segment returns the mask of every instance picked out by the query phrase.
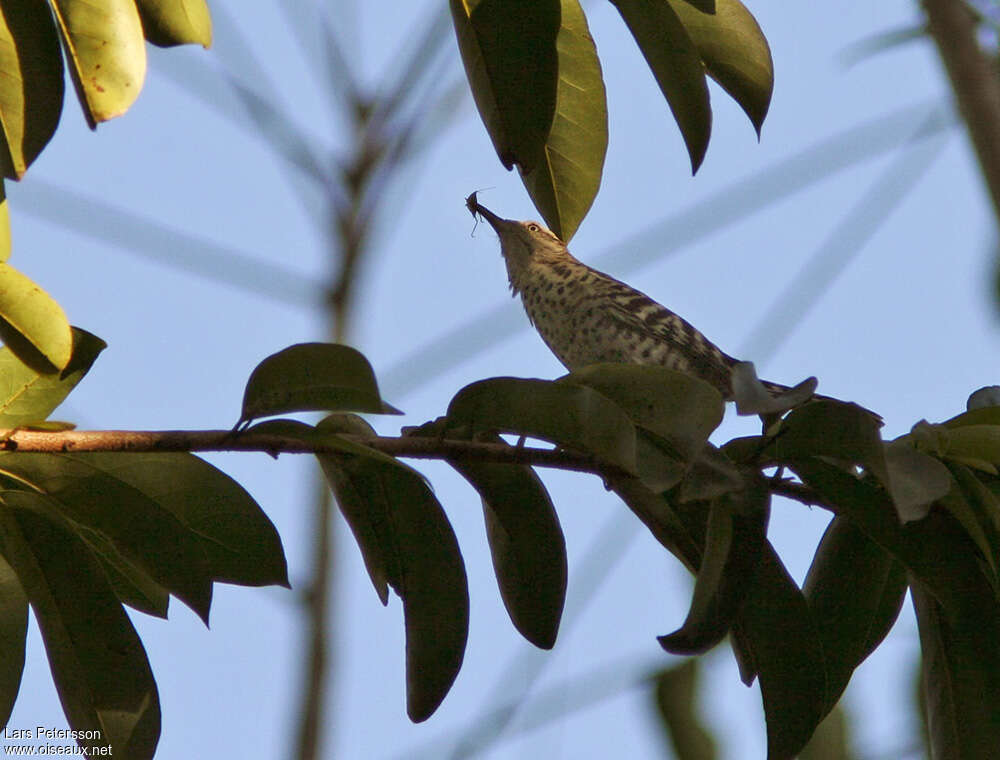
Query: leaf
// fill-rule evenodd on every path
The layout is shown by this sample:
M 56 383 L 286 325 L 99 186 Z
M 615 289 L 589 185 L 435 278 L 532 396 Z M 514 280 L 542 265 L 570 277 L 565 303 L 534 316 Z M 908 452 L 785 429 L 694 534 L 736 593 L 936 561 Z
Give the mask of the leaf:
M 8 347 L 0 348 L 0 428 L 13 428 L 43 421 L 52 413 L 87 373 L 107 344 L 100 338 L 75 326 L 72 330 L 72 351 L 69 361 L 59 374 L 39 373 L 20 361 Z
M 15 571 L 2 555 L 0 558 L 0 725 L 7 726 L 19 691 L 24 667 L 28 604 L 27 598 Z
M 124 603 L 144 613 L 166 619 L 169 607 L 169 592 L 153 580 L 147 572 L 123 555 L 108 538 L 101 533 L 86 526 L 78 524 L 74 526 L 77 534 L 101 563 L 115 596 Z
M 771 545 L 767 541 L 760 560 L 755 581 L 733 629 L 733 644 L 744 680 L 749 683 L 755 673 L 760 679 L 767 729 L 768 758 L 772 760 L 791 758 L 806 744 L 825 713 L 826 678 L 821 640 L 804 596 L 789 575 Z
M 72 332 L 63 309 L 52 297 L 25 275 L 6 264 L 0 262 L 0 336 L 11 350 L 23 361 L 42 371 L 51 372 L 64 369 L 70 360 L 73 344 Z
M 729 492 L 742 490 L 745 486 L 743 474 L 728 456 L 710 444 L 706 444 L 701 453 L 693 463 L 681 482 L 674 498 L 681 503 L 701 500 L 708 501 Z
M 832 400 L 816 400 L 794 410 L 782 421 L 780 431 L 773 444 L 780 461 L 798 460 L 808 456 L 832 457 L 851 464 L 863 465 L 885 485 L 889 482 L 883 445 L 879 433 L 879 424 L 868 411 L 855 404 Z
M 993 492 L 974 475 L 971 470 L 959 464 L 952 463 L 950 468 L 959 487 L 940 500 L 940 504 L 957 520 L 978 549 L 988 571 L 988 576 L 994 586 L 1000 590 L 1000 581 L 997 564 L 1000 559 L 1000 502 Z
M 714 387 L 688 374 L 660 367 L 619 364 L 595 364 L 562 377 L 557 382 L 584 386 L 592 388 L 610 399 L 629 416 L 632 422 L 666 440 L 684 461 L 691 462 L 701 454 L 710 434 L 722 421 L 724 406 L 721 395 Z
M 952 485 L 952 479 L 947 467 L 935 458 L 916 450 L 907 439 L 898 439 L 886 444 L 884 450 L 888 476 L 888 489 L 901 521 L 906 522 L 924 518 L 933 503 L 947 494 Z
M 561 26 L 557 37 L 558 79 L 555 111 L 540 161 L 530 171 L 521 171 L 521 180 L 547 225 L 559 238 L 568 243 L 590 208 L 599 190 L 608 141 L 606 96 L 599 59 L 579 0 L 561 0 Z
M 567 562 L 564 536 L 551 500 L 540 479 L 531 467 L 450 459 L 449 464 L 469 482 L 481 497 L 488 540 L 494 568 L 504 605 L 517 630 L 531 643 L 543 649 L 550 649 L 554 646 L 564 605 L 567 582 Z M 480 435 L 477 440 L 503 444 L 500 436 Z
M 697 171 L 705 155 L 710 137 L 712 116 L 704 66 L 699 51 L 673 6 L 666 0 L 612 0 L 639 46 L 669 106 L 680 129 L 689 153 L 693 173 Z
M 99 123 L 123 114 L 136 99 L 143 85 L 146 71 L 146 58 L 142 26 L 134 0 L 50 0 L 62 38 L 77 94 L 87 120 L 92 129 Z
M 994 466 L 1000 464 L 1000 425 L 994 424 L 970 424 L 948 429 L 945 435 L 946 449 L 943 455 L 945 459 L 968 460 L 977 460 L 989 463 Z
M 716 743 L 709 728 L 702 722 L 697 709 L 700 663 L 698 659 L 688 659 L 675 666 L 662 670 L 654 676 L 656 706 L 674 753 L 681 760 L 715 760 L 717 751 Z
M 676 654 L 701 654 L 716 646 L 728 633 L 754 580 L 755 572 L 764 544 L 769 513 L 769 492 L 762 487 L 735 493 L 727 493 L 712 501 L 709 512 L 703 552 L 690 609 L 683 626 L 672 634 L 658 637 L 659 644 L 667 651 Z
M 819 725 L 810 740 L 798 755 L 798 760 L 855 760 L 850 748 L 851 743 L 849 735 L 850 724 L 843 708 L 838 704 L 830 712 Z
M 299 411 L 350 411 L 391 414 L 402 414 L 381 399 L 371 365 L 361 353 L 345 345 L 321 343 L 302 343 L 291 346 L 264 359 L 252 372 L 245 390 L 242 408 L 241 423 L 255 418 Z
M 132 488 L 174 516 L 200 546 L 207 562 L 207 570 L 213 580 L 249 586 L 278 585 L 289 587 L 286 562 L 280 538 L 273 524 L 249 493 L 238 483 L 220 470 L 197 456 L 183 453 L 135 453 L 125 456 L 102 452 L 88 453 L 83 452 L 72 455 L 76 461 L 87 465 Z
M 11 254 L 12 244 L 9 211 L 4 183 L 1 179 L 0 182 L 0 263 L 6 262 L 9 258 Z
M 715 12 L 697 8 L 687 0 L 668 0 L 694 44 L 707 72 L 741 107 L 753 123 L 758 136 L 769 107 L 774 81 L 773 61 L 768 43 L 755 18 L 739 0 L 715 0 Z
M 968 609 L 958 615 L 945 609 L 921 584 L 913 584 L 911 591 L 920 637 L 926 699 L 928 712 L 931 754 L 937 760 L 987 760 L 995 756 L 996 747 L 1000 745 L 1000 661 L 996 644 L 1000 637 L 1000 610 L 991 589 L 981 580 L 963 589 L 969 601 Z
M 413 722 L 425 721 L 436 710 L 454 682 L 463 660 L 468 631 L 469 603 L 467 579 L 457 540 L 442 508 L 422 478 L 405 466 L 389 464 L 379 458 L 347 454 L 337 455 L 324 454 L 317 457 L 360 548 L 369 574 L 384 604 L 387 600 L 386 584 L 391 585 L 403 602 L 406 636 L 407 712 Z
M 206 48 L 210 47 L 212 40 L 212 25 L 209 10 L 205 0 L 135 0 L 142 24 L 145 37 L 152 44 L 163 47 L 192 43 L 201 45 Z
M 51 138 L 59 122 L 64 94 L 64 81 L 59 38 L 47 4 L 33 0 L 4 0 L 0 10 L 0 127 L 5 147 L 0 149 L 0 171 L 5 177 L 20 179 Z M 7 212 L 4 200 L 3 211 L 5 232 L 0 236 L 4 241 L 1 260 L 5 261 L 9 253 L 9 226 L 6 220 Z
M 556 41 L 560 28 L 560 0 L 449 0 L 460 51 L 475 102 L 502 164 L 509 170 L 517 163 L 525 173 L 533 170 L 540 160 L 555 114 L 559 64 Z
M 43 454 L 19 452 L 0 456 L 0 472 L 31 487 L 49 498 L 71 522 L 82 524 L 106 536 L 116 549 L 197 613 L 207 625 L 212 593 L 211 571 L 204 547 L 196 536 L 163 506 L 115 475 L 113 462 L 121 461 L 121 454 Z
M 590 388 L 540 380 L 511 378 L 493 378 L 470 384 L 460 390 L 450 402 L 447 414 L 450 426 L 468 426 L 475 431 L 516 433 L 546 440 L 591 453 L 605 461 L 633 474 L 637 473 L 635 428 L 621 409 L 606 397 Z
M 827 689 L 824 713 L 832 710 L 839 700 L 854 671 L 882 641 L 894 624 L 901 608 L 907 587 L 906 575 L 901 565 L 884 550 L 870 539 L 846 516 L 834 516 L 820 542 L 806 578 L 803 589 L 822 641 L 827 678 Z
M 99 732 L 96 739 L 79 738 L 82 747 L 112 746 L 113 756 L 139 760 L 153 757 L 160 731 L 160 712 L 156 685 L 141 641 L 105 578 L 101 566 L 85 546 L 64 524 L 46 515 L 45 497 L 27 492 L 9 492 L 3 495 L 6 506 L 0 510 L 0 536 L 4 556 L 16 572 L 34 611 L 42 636 L 62 706 L 72 730 Z

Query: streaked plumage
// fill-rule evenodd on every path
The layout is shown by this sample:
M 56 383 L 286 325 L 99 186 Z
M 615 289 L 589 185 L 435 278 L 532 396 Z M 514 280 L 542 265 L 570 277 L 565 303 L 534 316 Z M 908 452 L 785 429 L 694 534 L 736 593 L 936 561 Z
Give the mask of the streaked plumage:
M 593 363 L 606 362 L 659 365 L 694 375 L 713 385 L 728 399 L 732 398 L 732 368 L 738 361 L 722 351 L 684 319 L 634 288 L 577 260 L 557 236 L 537 222 L 507 220 L 499 217 L 477 202 L 474 194 L 467 199 L 469 209 L 487 221 L 499 235 L 512 291 L 520 296 L 529 319 L 553 353 L 571 371 Z M 779 390 L 782 386 L 765 384 Z

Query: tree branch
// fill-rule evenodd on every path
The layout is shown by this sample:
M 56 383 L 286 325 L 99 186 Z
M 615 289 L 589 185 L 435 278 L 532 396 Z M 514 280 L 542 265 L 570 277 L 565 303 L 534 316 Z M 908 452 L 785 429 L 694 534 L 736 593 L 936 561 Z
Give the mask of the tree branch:
M 981 47 L 977 38 L 977 20 L 973 12 L 965 3 L 954 0 L 923 0 L 922 4 L 928 19 L 928 31 L 935 42 L 954 91 L 958 107 L 966 125 L 993 202 L 995 215 L 1000 219 L 1000 80 L 994 62 Z

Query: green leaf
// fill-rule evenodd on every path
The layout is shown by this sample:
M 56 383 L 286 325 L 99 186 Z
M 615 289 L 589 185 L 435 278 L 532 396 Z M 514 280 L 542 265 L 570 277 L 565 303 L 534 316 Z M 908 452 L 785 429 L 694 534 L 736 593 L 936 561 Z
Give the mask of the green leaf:
M 15 571 L 4 558 L 0 555 L 0 725 L 8 725 L 21 682 L 25 659 L 25 646 L 27 627 L 28 600 Z
M 981 579 L 962 589 L 968 600 L 968 608 L 958 615 L 946 609 L 920 584 L 912 585 L 911 594 L 919 628 L 932 757 L 938 760 L 987 760 L 994 757 L 1000 742 L 1000 657 L 997 646 L 1000 635 L 1000 610 L 993 592 Z
M 460 390 L 450 402 L 447 414 L 450 426 L 466 426 L 475 431 L 514 433 L 547 440 L 593 454 L 633 474 L 637 473 L 635 428 L 623 411 L 605 396 L 587 387 L 532 379 L 506 378 L 492 378 L 471 384 Z
M 768 758 L 775 760 L 793 757 L 806 744 L 825 713 L 826 680 L 822 644 L 805 598 L 784 567 L 768 541 L 759 563 L 756 579 L 734 626 L 732 641 L 744 680 L 749 683 L 755 673 L 760 679 L 767 729 Z
M 147 572 L 123 555 L 108 538 L 101 533 L 84 525 L 75 524 L 75 531 L 101 563 L 113 591 L 119 600 L 139 611 L 165 619 L 169 609 L 169 592 L 159 584 L 155 582 Z
M 5 508 L 0 509 L 0 536 L 4 556 L 14 569 L 34 611 L 44 641 L 54 679 L 67 720 L 73 730 L 98 732 L 96 740 L 79 739 L 82 747 L 112 746 L 113 756 L 139 760 L 153 757 L 160 731 L 160 712 L 156 686 L 142 643 L 104 576 L 101 566 L 86 547 L 62 522 L 47 515 L 49 509 L 43 496 L 26 492 L 4 493 Z
M 448 463 L 469 482 L 481 497 L 488 540 L 494 568 L 504 605 L 517 630 L 529 641 L 540 648 L 551 649 L 555 643 L 565 599 L 567 580 L 567 560 L 564 536 L 551 500 L 539 477 L 531 467 L 455 460 Z M 503 444 L 499 436 L 481 434 L 476 440 Z
M 704 725 L 696 708 L 698 699 L 699 673 L 699 659 L 688 659 L 673 667 L 663 669 L 654 676 L 656 706 L 674 753 L 679 760 L 715 760 L 717 753 L 716 743 L 709 728 Z
M 391 585 L 403 602 L 406 636 L 407 713 L 415 723 L 429 718 L 447 694 L 462 664 L 468 632 L 469 600 L 466 573 L 455 535 L 443 510 L 425 482 L 408 467 L 386 463 L 383 459 L 349 454 L 335 455 L 324 454 L 317 457 L 361 550 L 368 572 L 384 605 L 387 601 L 386 584 Z
M 882 641 L 894 624 L 902 605 L 907 587 L 905 571 L 899 563 L 861 531 L 848 517 L 836 516 L 830 523 L 818 547 L 803 588 L 822 642 L 827 676 L 826 712 L 833 709 L 847 685 L 853 672 Z
M 728 633 L 754 580 L 754 574 L 764 545 L 769 514 L 769 494 L 766 489 L 758 488 L 723 495 L 711 502 L 704 542 L 704 548 L 689 612 L 683 626 L 672 634 L 658 637 L 658 641 L 666 651 L 676 654 L 701 654 L 716 646 Z
M 674 498 L 681 503 L 700 500 L 708 501 L 730 492 L 742 490 L 745 486 L 745 480 L 740 470 L 726 454 L 710 444 L 706 444 L 701 453 L 695 460 L 681 482 Z
M 579 0 L 561 0 L 561 24 L 557 38 L 558 80 L 555 111 L 540 161 L 531 170 L 521 172 L 521 179 L 533 202 L 552 231 L 565 242 L 569 242 L 593 203 L 600 186 L 608 140 L 606 96 L 599 59 Z
M 1000 464 L 1000 425 L 990 424 L 969 424 L 947 430 L 945 437 L 946 449 L 942 457 L 958 461 L 980 461 L 994 466 L 992 474 L 997 474 L 995 467 Z
M 87 373 L 107 344 L 100 338 L 75 326 L 72 330 L 72 351 L 69 361 L 59 374 L 37 372 L 19 360 L 9 347 L 0 348 L 0 428 L 13 428 L 43 421 L 52 413 Z
M 371 365 L 361 353 L 345 345 L 321 343 L 304 343 L 291 346 L 266 358 L 253 370 L 246 386 L 242 407 L 241 423 L 260 417 L 299 411 L 351 411 L 390 414 L 402 414 L 381 399 Z
M 125 456 L 100 452 L 90 453 L 81 452 L 74 455 L 74 459 L 135 490 L 175 517 L 201 547 L 207 562 L 208 573 L 213 580 L 249 586 L 278 585 L 289 587 L 286 562 L 280 538 L 273 524 L 253 498 L 242 486 L 223 472 L 197 456 L 183 453 L 136 453 Z
M 769 107 L 774 81 L 773 61 L 768 43 L 755 18 L 739 0 L 715 0 L 715 12 L 697 8 L 687 0 L 668 0 L 694 44 L 707 72 L 741 107 L 753 123 L 758 136 Z
M 660 493 L 655 492 L 637 478 L 625 477 L 610 477 L 606 483 L 639 519 L 656 539 L 660 543 L 679 559 L 690 572 L 696 574 L 700 565 L 705 527 L 703 523 L 692 531 L 675 508 L 675 504 Z
M 704 65 L 696 45 L 672 5 L 666 0 L 612 0 L 639 46 L 671 110 L 684 138 L 692 165 L 692 172 L 696 172 L 704 157 L 710 137 L 712 116 Z
M 684 461 L 692 462 L 702 453 L 710 434 L 722 421 L 724 406 L 721 395 L 714 387 L 688 374 L 660 367 L 619 364 L 595 364 L 567 375 L 556 382 L 580 385 L 592 388 L 610 399 L 629 416 L 632 422 L 666 440 Z
M 0 263 L 7 261 L 11 254 L 12 244 L 10 224 L 9 209 L 3 180 L 0 180 Z
M 205 0 L 135 0 L 142 23 L 145 38 L 154 45 L 165 47 L 191 43 L 201 45 L 206 48 L 210 47 L 212 40 L 212 25 L 209 10 Z
M 212 577 L 208 559 L 202 542 L 166 508 L 116 475 L 114 469 L 123 457 L 119 454 L 61 454 L 13 453 L 0 456 L 0 472 L 48 496 L 66 518 L 103 534 L 118 551 L 195 611 L 207 625 L 212 593 Z
M 77 95 L 89 124 L 93 129 L 99 123 L 120 115 L 130 107 L 142 88 L 146 71 L 146 58 L 142 25 L 134 0 L 49 0 L 59 28 Z
M 950 468 L 959 487 L 940 500 L 940 504 L 959 522 L 979 551 L 992 584 L 1000 591 L 1000 581 L 997 564 L 1000 559 L 1000 499 L 966 467 L 952 463 Z
M 902 522 L 921 519 L 925 516 L 933 503 L 947 494 L 952 487 L 952 479 L 947 467 L 935 458 L 916 450 L 906 438 L 886 443 L 884 450 L 888 476 L 888 489 Z
M 959 428 L 971 425 L 1000 425 L 1000 406 L 986 406 L 988 407 L 976 408 L 958 415 L 948 420 L 941 424 L 944 428 Z M 925 421 L 923 424 L 928 425 Z
M 843 708 L 838 704 L 830 712 L 819 725 L 810 740 L 798 755 L 798 760 L 854 760 L 855 756 L 851 750 L 850 731 L 850 725 Z
M 850 464 L 863 465 L 885 485 L 889 484 L 883 444 L 879 434 L 879 424 L 870 412 L 855 404 L 831 400 L 816 400 L 794 410 L 782 421 L 780 431 L 773 444 L 780 461 L 798 460 L 808 456 L 832 457 Z
M 556 106 L 559 60 L 555 42 L 560 29 L 560 0 L 450 0 L 450 7 L 462 58 L 475 102 L 502 164 L 509 170 L 517 163 L 524 172 L 532 171 L 540 161 L 552 124 Z
M 33 0 L 4 0 L 0 12 L 0 127 L 5 147 L 0 150 L 0 172 L 6 177 L 20 179 L 51 138 L 59 122 L 64 95 L 64 79 L 58 34 L 47 4 Z M 6 204 L 4 200 L 3 210 L 5 233 L 1 236 L 5 241 L 0 259 L 5 261 L 9 252 L 9 227 L 6 221 Z
M 0 263 L 0 336 L 11 350 L 23 361 L 43 371 L 51 372 L 64 369 L 70 360 L 73 344 L 71 328 L 61 307 L 52 297 L 26 276 L 8 265 Z

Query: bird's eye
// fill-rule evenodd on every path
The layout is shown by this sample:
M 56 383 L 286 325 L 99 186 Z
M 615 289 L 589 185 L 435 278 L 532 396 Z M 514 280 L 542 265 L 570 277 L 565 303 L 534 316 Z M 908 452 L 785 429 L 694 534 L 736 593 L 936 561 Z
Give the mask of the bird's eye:
M 532 223 L 527 226 L 527 229 L 531 232 L 538 232 L 540 229 L 539 225 Z

